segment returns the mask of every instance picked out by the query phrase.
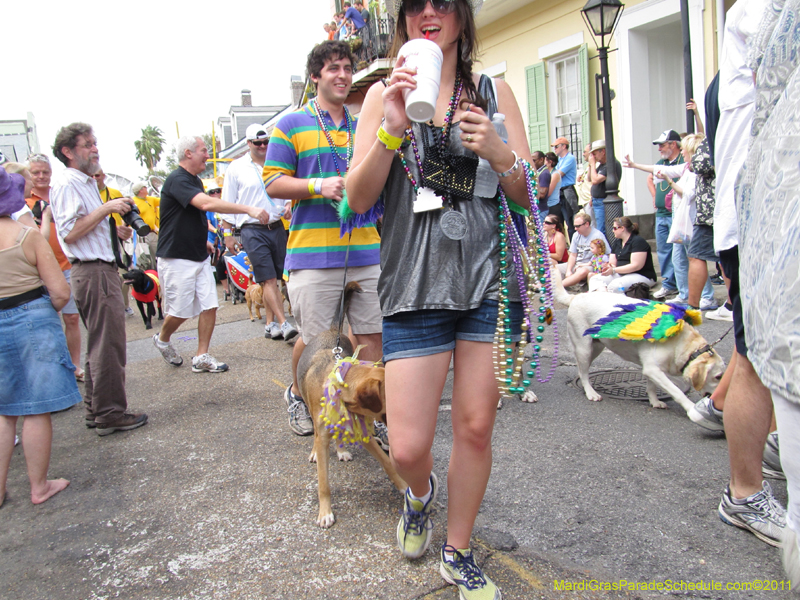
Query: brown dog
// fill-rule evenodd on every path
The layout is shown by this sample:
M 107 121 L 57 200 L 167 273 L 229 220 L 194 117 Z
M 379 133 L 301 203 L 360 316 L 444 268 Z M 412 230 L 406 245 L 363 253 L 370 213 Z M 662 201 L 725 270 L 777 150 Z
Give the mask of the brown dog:
M 245 293 L 245 298 L 247 305 L 251 322 L 254 321 L 253 312 L 253 308 L 255 308 L 256 316 L 260 321 L 261 317 L 260 308 L 266 309 L 263 299 L 263 290 L 260 284 L 251 282 Z
M 332 350 L 335 346 L 338 327 L 338 314 L 330 330 L 322 333 L 310 340 L 299 360 L 297 369 L 298 381 L 301 395 L 306 401 L 315 426 L 313 450 L 308 461 L 317 463 L 319 510 L 317 524 L 326 529 L 334 524 L 335 518 L 331 506 L 331 495 L 328 477 L 330 433 L 320 418 L 322 400 L 327 380 L 336 363 Z M 354 364 L 344 377 L 347 386 L 341 389 L 341 400 L 353 415 L 362 415 L 367 423 L 377 420 L 385 420 L 384 367 Z M 373 436 L 364 447 L 376 458 L 398 490 L 405 492 L 407 485 L 398 475 L 387 456 L 381 449 Z M 339 342 L 343 357 L 352 356 L 354 351 L 349 339 L 343 334 Z M 345 299 L 345 313 L 352 293 L 362 291 L 358 283 L 352 282 L 346 286 Z M 345 461 L 353 460 L 350 453 L 337 448 L 338 460 Z

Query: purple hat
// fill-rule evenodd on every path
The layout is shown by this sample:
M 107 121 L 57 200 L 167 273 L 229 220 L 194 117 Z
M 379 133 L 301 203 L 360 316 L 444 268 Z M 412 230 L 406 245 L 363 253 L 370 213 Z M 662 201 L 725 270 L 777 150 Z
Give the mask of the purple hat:
M 22 209 L 25 205 L 24 192 L 25 184 L 25 180 L 23 176 L 19 174 L 8 174 L 4 168 L 0 167 L 0 216 L 10 215 Z

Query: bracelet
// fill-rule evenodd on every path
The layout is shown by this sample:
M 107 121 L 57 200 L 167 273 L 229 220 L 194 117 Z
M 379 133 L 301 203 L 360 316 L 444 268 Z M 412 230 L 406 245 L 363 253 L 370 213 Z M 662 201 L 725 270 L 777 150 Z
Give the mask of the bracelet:
M 511 168 L 503 172 L 496 172 L 499 177 L 505 178 L 516 172 L 519 168 L 520 164 L 520 160 L 516 152 L 512 150 L 512 153 L 514 157 L 515 161 Z
M 400 137 L 393 136 L 386 131 L 381 124 L 377 132 L 377 137 L 380 142 L 385 145 L 388 150 L 397 150 L 401 145 L 404 139 Z
M 316 193 L 315 190 L 315 183 L 318 179 L 309 179 L 308 184 L 308 191 L 310 195 L 314 195 Z
M 314 193 L 317 195 L 321 195 L 322 189 L 323 179 L 321 178 L 316 178 L 314 181 Z
M 232 237 L 233 234 L 232 234 L 231 230 L 223 230 L 223 237 Z

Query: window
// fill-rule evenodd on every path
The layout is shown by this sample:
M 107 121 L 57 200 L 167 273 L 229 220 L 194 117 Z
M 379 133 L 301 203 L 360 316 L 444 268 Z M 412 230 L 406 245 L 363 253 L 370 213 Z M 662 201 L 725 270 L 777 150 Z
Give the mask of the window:
M 582 81 L 586 81 L 586 73 L 581 73 L 579 52 L 575 51 L 548 61 L 549 81 L 549 96 L 551 111 L 551 129 L 557 137 L 564 137 L 570 140 L 570 149 L 580 163 L 582 159 L 582 149 L 586 143 L 584 139 L 581 94 Z
M 550 142 L 557 137 L 564 137 L 570 140 L 570 150 L 581 164 L 583 147 L 590 141 L 589 120 L 588 52 L 586 44 L 582 44 L 577 49 L 554 56 L 526 68 L 526 74 L 528 109 L 528 133 L 531 151 L 540 150 L 544 152 L 550 150 Z

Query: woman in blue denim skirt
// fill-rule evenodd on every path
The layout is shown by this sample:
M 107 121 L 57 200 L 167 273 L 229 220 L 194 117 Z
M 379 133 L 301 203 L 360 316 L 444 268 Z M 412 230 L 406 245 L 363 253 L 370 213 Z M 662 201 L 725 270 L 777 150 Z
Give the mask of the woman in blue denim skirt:
M 5 500 L 7 476 L 15 442 L 16 425 L 19 416 L 24 416 L 22 440 L 31 486 L 31 499 L 34 504 L 40 504 L 69 485 L 66 479 L 47 480 L 52 440 L 50 413 L 70 407 L 82 400 L 74 376 L 75 367 L 71 360 L 57 311 L 69 301 L 70 289 L 48 243 L 35 228 L 24 227 L 10 216 L 24 207 L 25 180 L 21 175 L 8 173 L 0 167 L 0 370 L 3 374 L 4 384 L 0 390 L 0 507 Z

